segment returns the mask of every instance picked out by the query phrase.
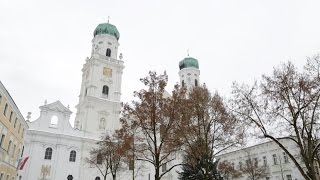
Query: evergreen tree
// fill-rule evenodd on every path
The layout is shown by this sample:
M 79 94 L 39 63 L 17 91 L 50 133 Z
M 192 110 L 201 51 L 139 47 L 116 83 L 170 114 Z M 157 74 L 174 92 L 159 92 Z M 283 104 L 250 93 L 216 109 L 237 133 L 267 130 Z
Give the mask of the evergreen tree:
M 196 153 L 193 152 L 195 151 L 187 151 L 187 153 L 184 158 L 184 163 L 182 166 L 182 172 L 179 172 L 179 179 L 182 180 L 217 180 L 221 179 L 219 174 L 217 171 L 217 167 L 218 161 L 214 161 L 214 160 L 210 154 L 210 148 L 201 146 L 203 145 L 202 140 L 200 142 L 199 140 L 191 146 L 195 147 L 200 150 Z

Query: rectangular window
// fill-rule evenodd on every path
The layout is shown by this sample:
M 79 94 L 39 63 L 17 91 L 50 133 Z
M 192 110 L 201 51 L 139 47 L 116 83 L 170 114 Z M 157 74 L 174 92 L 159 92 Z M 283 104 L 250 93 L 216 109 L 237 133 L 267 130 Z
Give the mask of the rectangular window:
M 25 136 L 24 135 L 24 129 L 23 127 L 21 137 Z
M 286 176 L 287 180 L 292 180 L 292 176 L 290 175 L 288 175 Z
M 21 158 L 23 156 L 24 150 L 24 145 L 21 152 Z
M 5 105 L 4 112 L 3 113 L 5 117 L 6 115 L 8 106 L 7 102 Z
M 10 123 L 12 120 L 13 112 L 13 111 L 10 112 L 9 121 Z
M 242 170 L 242 162 L 240 160 L 239 165 L 239 169 Z
M 265 168 L 267 165 L 267 160 L 266 156 L 263 156 L 263 162 Z
M 271 155 L 273 156 L 273 159 L 274 165 L 277 165 L 277 155 L 275 154 Z
M 167 169 L 167 163 L 164 163 L 162 166 L 162 172 L 165 172 Z
M 270 180 L 270 177 L 266 177 L 266 180 Z
M 14 128 L 16 128 L 17 120 L 19 119 L 15 118 L 14 124 Z
M 134 160 L 130 160 L 129 163 L 129 170 L 134 170 Z
M 21 123 L 19 123 L 18 133 L 20 133 L 21 125 Z
M 11 139 L 9 142 L 7 151 L 10 156 L 11 149 L 11 145 L 12 143 Z
M 17 145 L 14 145 L 12 153 L 12 157 L 14 157 L 16 146 Z
M 3 143 L 5 139 L 5 134 L 2 134 L 1 136 L 0 143 L 0 147 L 3 147 Z M 0 178 L 0 180 L 1 180 L 1 179 Z
M 254 166 L 257 167 L 258 167 L 258 158 L 254 158 Z
M 283 153 L 284 163 L 288 163 L 289 162 L 287 154 L 284 152 Z

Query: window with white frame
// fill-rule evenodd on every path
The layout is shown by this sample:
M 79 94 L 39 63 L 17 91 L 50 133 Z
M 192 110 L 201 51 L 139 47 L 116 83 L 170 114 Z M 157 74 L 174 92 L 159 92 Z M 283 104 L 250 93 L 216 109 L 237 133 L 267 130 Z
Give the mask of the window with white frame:
M 265 168 L 267 165 L 267 160 L 266 156 L 263 156 L 263 162 Z
M 19 119 L 15 118 L 14 124 L 14 128 L 16 128 L 17 120 Z
M 278 164 L 277 159 L 277 155 L 275 154 L 272 155 L 273 159 L 274 165 L 277 165 Z
M 47 149 L 46 147 L 44 159 L 51 160 L 52 158 L 52 149 L 53 148 L 49 147 Z
M 286 175 L 287 180 L 292 180 L 292 176 L 290 175 Z
M 58 125 L 58 120 L 59 122 L 57 115 L 56 117 L 55 115 L 51 117 L 50 126 L 51 127 L 57 127 Z
M 13 121 L 12 120 L 13 115 L 13 111 L 11 111 L 10 114 L 9 118 L 9 122 Z
M 5 107 L 3 113 L 5 117 L 7 112 L 8 106 L 8 104 L 6 102 Z
M 283 152 L 284 163 L 288 163 L 289 162 L 288 157 L 286 153 L 287 152 Z
M 70 153 L 69 160 L 71 162 L 75 162 L 76 160 L 76 151 L 72 150 Z
M 162 166 L 162 172 L 168 171 L 167 170 L 167 163 L 164 163 Z
M 8 148 L 7 151 L 9 155 L 10 153 L 12 141 L 10 140 L 8 146 Z
M 0 147 L 3 147 L 3 143 L 5 139 L 5 134 L 2 134 L 1 136 L 0 143 Z

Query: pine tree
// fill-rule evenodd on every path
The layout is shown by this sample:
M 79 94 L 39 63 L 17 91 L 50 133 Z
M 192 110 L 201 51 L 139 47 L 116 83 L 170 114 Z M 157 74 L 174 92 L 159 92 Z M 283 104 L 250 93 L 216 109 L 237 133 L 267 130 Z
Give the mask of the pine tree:
M 203 145 L 202 141 L 198 141 L 191 146 L 196 147 L 200 150 L 195 154 L 194 151 L 188 151 L 184 158 L 184 163 L 182 166 L 182 172 L 179 172 L 179 179 L 182 180 L 217 180 L 221 179 L 219 174 L 217 171 L 217 167 L 218 161 L 214 161 L 214 160 L 210 154 L 210 148 L 201 146 Z

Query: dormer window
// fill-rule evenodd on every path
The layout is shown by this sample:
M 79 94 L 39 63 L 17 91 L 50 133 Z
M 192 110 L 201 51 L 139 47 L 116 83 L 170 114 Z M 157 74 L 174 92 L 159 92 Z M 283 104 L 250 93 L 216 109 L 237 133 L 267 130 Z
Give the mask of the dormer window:
M 102 94 L 108 96 L 109 91 L 109 87 L 106 85 L 103 86 Z
M 111 57 L 111 50 L 108 48 L 106 52 L 106 56 L 109 57 Z

